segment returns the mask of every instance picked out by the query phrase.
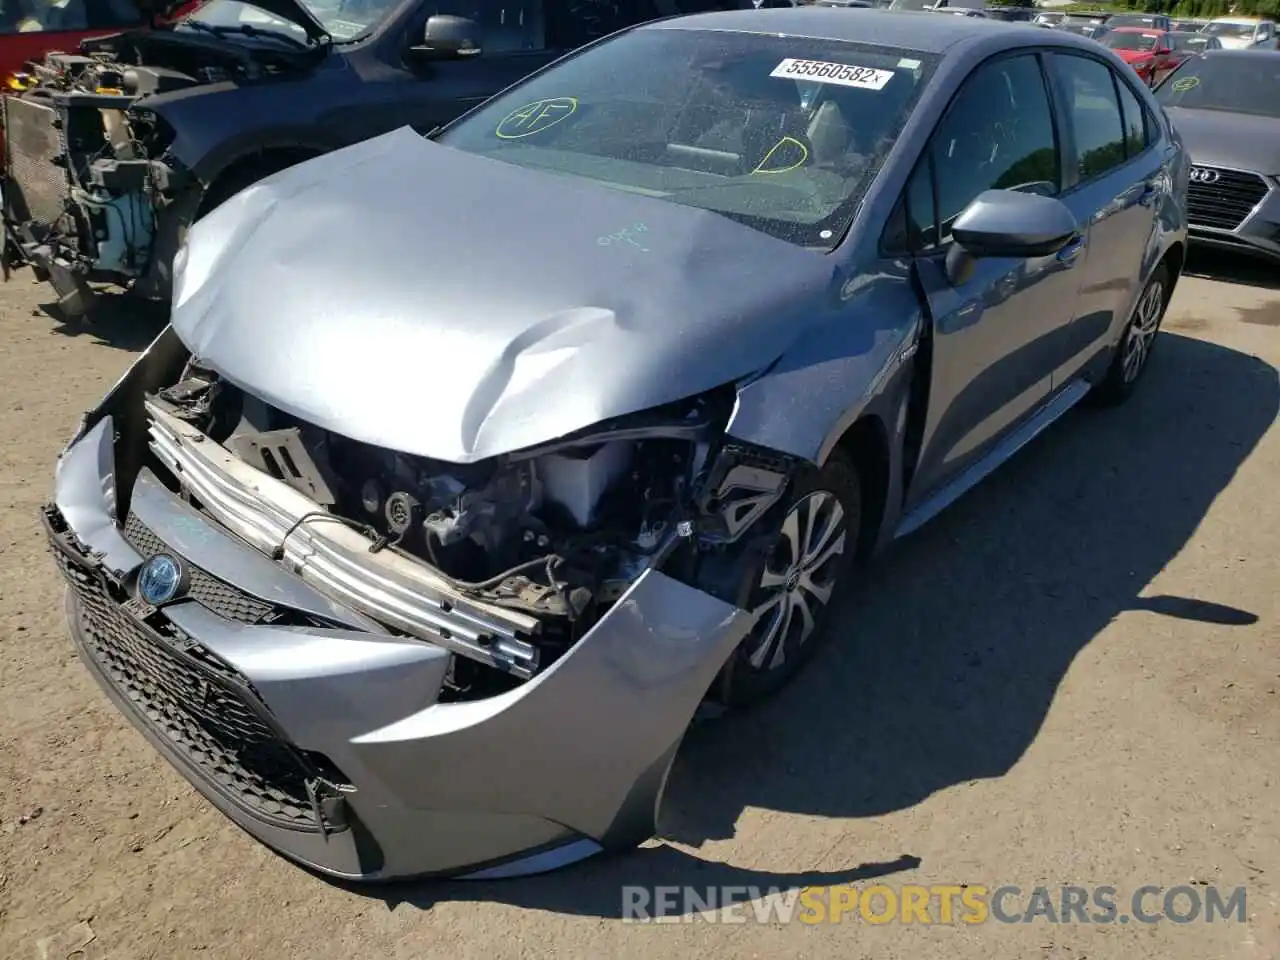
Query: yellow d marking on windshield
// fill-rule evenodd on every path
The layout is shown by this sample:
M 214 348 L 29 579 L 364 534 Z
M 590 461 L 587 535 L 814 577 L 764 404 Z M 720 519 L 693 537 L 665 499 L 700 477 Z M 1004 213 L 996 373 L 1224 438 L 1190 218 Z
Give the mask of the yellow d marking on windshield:
M 802 166 L 807 161 L 809 154 L 807 147 L 798 140 L 789 136 L 784 136 L 767 152 L 755 169 L 751 171 L 752 175 L 759 174 L 778 174 L 792 171 Z M 788 145 L 798 148 L 800 153 L 799 159 L 788 165 L 775 168 L 766 168 L 776 153 Z
M 501 139 L 518 139 L 544 131 L 570 116 L 576 111 L 579 101 L 574 97 L 556 97 L 539 100 L 521 107 L 505 116 L 495 128 L 495 135 Z
M 1172 90 L 1175 92 L 1185 92 L 1192 89 L 1198 85 L 1200 81 L 1199 77 L 1191 76 L 1176 79 L 1172 84 Z

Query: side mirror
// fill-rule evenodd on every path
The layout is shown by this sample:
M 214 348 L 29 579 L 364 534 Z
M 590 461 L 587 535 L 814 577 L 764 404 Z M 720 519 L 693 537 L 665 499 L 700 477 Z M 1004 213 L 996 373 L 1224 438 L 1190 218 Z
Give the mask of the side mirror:
M 985 258 L 1025 258 L 1050 256 L 1059 253 L 1079 234 L 1079 227 L 1074 216 L 1066 205 L 1054 198 L 1016 190 L 987 190 L 977 196 L 959 215 L 952 226 L 953 245 L 947 256 L 947 273 L 953 283 L 961 283 L 972 270 L 972 261 Z
M 459 16 L 438 14 L 429 17 L 426 23 L 422 43 L 410 48 L 410 53 L 419 60 L 444 60 L 470 58 L 478 55 L 483 51 L 480 42 L 481 28 L 475 21 Z

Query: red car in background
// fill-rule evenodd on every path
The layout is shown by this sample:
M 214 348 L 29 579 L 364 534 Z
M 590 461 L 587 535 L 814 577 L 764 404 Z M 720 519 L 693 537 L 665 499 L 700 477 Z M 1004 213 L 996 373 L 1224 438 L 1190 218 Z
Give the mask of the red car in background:
M 169 4 L 144 0 L 0 0 L 0 79 L 6 89 L 14 88 L 13 76 L 22 72 L 29 61 L 42 59 L 45 54 L 53 51 L 76 52 L 81 40 L 147 25 L 165 14 L 169 20 L 186 14 L 198 5 L 199 0 Z
M 1112 49 L 1133 68 L 1140 78 L 1151 87 L 1178 64 L 1172 56 L 1172 44 L 1166 31 L 1140 27 L 1117 27 L 1099 39 L 1101 43 Z

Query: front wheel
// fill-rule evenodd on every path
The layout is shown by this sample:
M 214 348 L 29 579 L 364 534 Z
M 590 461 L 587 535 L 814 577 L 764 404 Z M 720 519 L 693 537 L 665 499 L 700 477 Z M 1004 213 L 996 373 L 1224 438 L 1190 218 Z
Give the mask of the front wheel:
M 1143 291 L 1125 328 L 1106 376 L 1095 389 L 1098 401 L 1105 404 L 1118 404 L 1128 399 L 1145 369 L 1155 342 L 1167 305 L 1169 294 L 1168 272 L 1163 264 L 1156 268 Z
M 834 454 L 824 467 L 800 478 L 790 493 L 774 541 L 748 605 L 754 621 L 751 631 L 735 652 L 722 675 L 721 698 L 727 705 L 748 705 L 769 696 L 789 681 L 830 633 L 833 601 L 850 580 L 858 544 L 861 514 L 861 486 L 856 466 L 839 454 Z

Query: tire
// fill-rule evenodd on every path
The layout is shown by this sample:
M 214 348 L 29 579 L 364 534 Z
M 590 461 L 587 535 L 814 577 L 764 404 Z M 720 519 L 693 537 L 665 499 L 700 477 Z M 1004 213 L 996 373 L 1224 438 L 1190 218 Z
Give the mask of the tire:
M 722 671 L 717 699 L 727 706 L 746 706 L 766 699 L 784 686 L 831 634 L 831 615 L 839 590 L 850 581 L 855 565 L 862 515 L 861 484 L 857 467 L 837 450 L 823 467 L 800 476 L 787 496 L 787 505 L 777 523 L 776 541 L 747 604 L 757 622 Z M 810 551 L 815 557 L 806 564 L 803 551 L 794 546 L 807 534 L 811 541 L 821 537 L 826 523 L 838 525 Z
M 1114 356 L 1105 376 L 1093 390 L 1095 400 L 1102 405 L 1118 405 L 1130 398 L 1148 364 L 1169 299 L 1169 274 L 1164 264 L 1160 264 L 1153 272 L 1142 292 L 1118 342 Z

